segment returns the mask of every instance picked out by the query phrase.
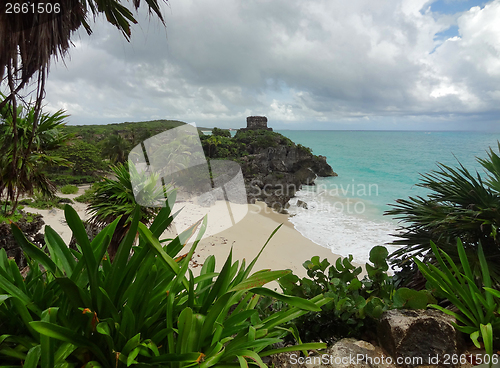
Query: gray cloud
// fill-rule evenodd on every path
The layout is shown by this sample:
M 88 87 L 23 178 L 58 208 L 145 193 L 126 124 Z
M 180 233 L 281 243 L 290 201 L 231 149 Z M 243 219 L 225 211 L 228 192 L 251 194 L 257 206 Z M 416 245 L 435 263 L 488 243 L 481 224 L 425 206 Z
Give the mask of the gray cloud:
M 232 0 L 171 0 L 165 10 L 167 25 L 166 29 L 141 14 L 140 27 L 135 27 L 131 43 L 127 43 L 116 29 L 99 20 L 91 37 L 84 34 L 75 38 L 75 45 L 65 67 L 60 61 L 54 64 L 49 75 L 46 100 L 50 109 L 66 108 L 72 116 L 71 123 L 82 124 L 145 120 L 161 118 L 194 121 L 201 125 L 236 127 L 244 125 L 245 117 L 251 114 L 265 114 L 277 127 L 306 128 L 312 126 L 327 128 L 358 126 L 366 128 L 384 128 L 399 124 L 416 128 L 434 124 L 447 128 L 460 127 L 473 116 L 490 128 L 498 111 L 500 96 L 500 28 L 495 20 L 500 18 L 500 0 L 491 1 L 483 8 L 476 8 L 454 15 L 443 15 L 429 11 L 432 0 L 398 0 L 375 2 L 367 0 L 352 2 L 321 0 L 236 1 Z M 458 25 L 459 36 L 452 39 L 441 39 L 435 35 L 446 30 L 452 25 Z

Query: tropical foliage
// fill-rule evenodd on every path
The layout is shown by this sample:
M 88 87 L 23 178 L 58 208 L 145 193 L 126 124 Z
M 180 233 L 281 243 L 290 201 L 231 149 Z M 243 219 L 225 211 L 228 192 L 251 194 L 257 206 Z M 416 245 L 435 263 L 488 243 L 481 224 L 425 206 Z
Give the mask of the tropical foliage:
M 500 326 L 500 291 L 492 288 L 492 282 L 488 264 L 481 243 L 478 247 L 478 257 L 481 272 L 479 276 L 474 275 L 462 242 L 458 239 L 457 248 L 461 265 L 461 270 L 447 253 L 437 248 L 435 244 L 431 242 L 431 246 L 439 266 L 425 264 L 417 258 L 413 258 L 420 270 L 433 288 L 435 294 L 447 298 L 459 311 L 455 312 L 432 303 L 432 307 L 440 310 L 456 318 L 457 322 L 455 326 L 458 330 L 469 335 L 475 346 L 479 348 L 484 347 L 487 353 L 492 357 L 495 336 L 499 342 Z
M 10 124 L 14 133 L 10 161 L 11 165 L 6 168 L 6 163 L 2 161 L 3 177 L 0 186 L 0 195 L 6 187 L 8 197 L 16 201 L 13 187 L 18 186 L 22 191 L 26 190 L 31 191 L 29 177 L 25 177 L 28 157 L 22 154 L 23 162 L 18 166 L 18 150 L 17 131 L 24 128 L 18 127 L 18 110 L 23 106 L 32 113 L 29 120 L 31 127 L 23 127 L 33 133 L 27 136 L 25 146 L 31 153 L 31 147 L 38 145 L 34 141 L 37 130 L 43 121 L 42 104 L 45 93 L 45 84 L 51 58 L 64 58 L 72 44 L 71 39 L 73 33 L 82 27 L 90 34 L 92 30 L 88 22 L 90 17 L 105 15 L 107 21 L 118 28 L 128 40 L 131 35 L 131 24 L 137 22 L 132 13 L 123 3 L 129 3 L 121 0 L 63 0 L 55 2 L 36 3 L 40 6 L 50 6 L 51 11 L 35 12 L 22 10 L 27 3 L 23 3 L 21 11 L 10 13 L 6 11 L 7 1 L 0 2 L 0 86 L 9 90 L 0 102 L 0 111 L 4 119 L 6 110 L 12 112 L 8 115 L 12 118 Z M 149 13 L 155 15 L 164 23 L 160 0 L 145 0 Z M 136 10 L 141 6 L 141 0 L 135 0 L 131 3 Z M 31 94 L 33 103 L 24 103 L 27 94 Z M 28 93 L 26 89 L 32 81 L 35 86 Z M 52 187 L 46 185 L 42 190 L 53 191 Z M 22 188 L 21 183 L 27 183 L 28 188 Z M 40 182 L 45 182 L 40 176 Z
M 124 240 L 113 263 L 105 256 L 108 244 L 120 220 L 110 223 L 91 243 L 87 238 L 83 224 L 73 209 L 67 205 L 65 209 L 66 220 L 77 240 L 80 251 L 71 251 L 54 230 L 47 225 L 45 235 L 49 256 L 28 241 L 16 226 L 12 225 L 14 235 L 30 259 L 30 271 L 24 279 L 13 261 L 7 259 L 4 249 L 0 253 L 0 360 L 11 367 L 101 367 L 110 368 L 131 366 L 144 367 L 159 367 L 265 366 L 261 358 L 276 352 L 324 348 L 326 344 L 304 344 L 281 349 L 270 348 L 292 330 L 288 326 L 289 322 L 308 311 L 318 311 L 326 301 L 321 295 L 310 301 L 295 297 L 281 295 L 261 286 L 289 272 L 265 270 L 250 274 L 262 250 L 249 265 L 233 263 L 230 255 L 219 273 L 215 273 L 215 260 L 212 256 L 206 261 L 198 277 L 194 277 L 188 265 L 207 222 L 201 222 L 200 233 L 186 256 L 175 258 L 200 224 L 200 222 L 163 246 L 158 238 L 173 219 L 168 207 L 163 208 L 149 228 L 140 222 L 140 209 L 136 208 L 132 216 L 130 232 Z M 287 303 L 291 308 L 261 319 L 257 311 L 260 296 L 270 296 Z M 138 246 L 133 245 L 137 232 L 139 236 Z
M 135 194 L 145 202 L 150 203 L 155 203 L 164 202 L 166 197 L 166 188 L 161 186 L 156 186 L 159 180 L 157 175 L 149 175 L 137 172 L 134 165 L 130 165 L 130 172 L 128 164 L 120 164 L 111 167 L 112 174 L 112 178 L 103 177 L 101 181 L 94 183 L 87 210 L 91 216 L 89 220 L 96 225 L 101 226 L 107 225 L 120 218 L 116 231 L 113 234 L 110 244 L 109 253 L 113 260 L 119 245 L 124 238 L 131 224 L 131 216 L 137 205 Z M 158 207 L 146 207 L 140 207 L 141 222 L 149 223 L 158 212 Z M 142 188 L 132 188 L 131 173 L 138 178 L 133 182 L 142 183 Z
M 64 145 L 69 137 L 61 131 L 67 117 L 62 110 L 52 114 L 42 114 L 35 130 L 33 130 L 35 116 L 35 112 L 33 108 L 26 110 L 20 107 L 15 113 L 6 105 L 0 112 L 0 199 L 10 200 L 14 211 L 21 194 L 32 194 L 35 189 L 39 191 L 46 197 L 53 197 L 57 187 L 47 177 L 45 170 L 48 166 L 55 165 L 59 166 L 68 165 L 67 161 L 54 153 L 56 149 Z M 14 114 L 18 122 L 14 126 Z
M 321 312 L 312 312 L 305 315 L 298 320 L 297 325 L 303 341 L 315 341 L 319 340 L 331 342 L 343 337 L 360 337 L 372 328 L 375 320 L 380 317 L 383 312 L 389 309 L 403 308 L 408 309 L 425 309 L 428 303 L 436 301 L 427 290 L 418 291 L 405 288 L 395 289 L 392 277 L 387 274 L 388 266 L 386 259 L 388 255 L 387 249 L 382 246 L 375 246 L 370 253 L 370 263 L 366 263 L 366 268 L 367 275 L 360 279 L 362 268 L 352 264 L 353 257 L 338 258 L 334 265 L 330 265 L 327 259 L 321 261 L 317 256 L 302 264 L 307 271 L 308 277 L 300 279 L 292 273 L 280 278 L 279 282 L 285 294 L 305 298 L 311 298 L 323 294 L 331 300 L 322 307 Z
M 81 140 L 77 139 L 70 142 L 66 145 L 58 149 L 56 152 L 59 156 L 63 157 L 71 163 L 70 172 L 71 176 L 86 176 L 93 175 L 108 168 L 101 158 L 101 152 L 95 144 L 91 144 Z M 61 170 L 56 170 L 52 169 L 50 172 L 54 171 L 61 172 Z M 62 172 L 68 169 L 64 166 Z
M 110 159 L 112 163 L 125 163 L 125 162 L 130 151 L 131 147 L 128 141 L 119 134 L 114 134 L 102 142 L 102 153 L 103 157 Z
M 402 247 L 390 255 L 391 262 L 404 270 L 399 274 L 407 281 L 414 278 L 417 269 L 412 256 L 422 257 L 424 263 L 431 262 L 436 264 L 436 256 L 430 245 L 432 240 L 437 248 L 445 251 L 455 263 L 459 264 L 459 256 L 455 239 L 460 238 L 471 263 L 471 270 L 474 275 L 480 275 L 480 264 L 477 253 L 481 243 L 494 284 L 500 285 L 500 239 L 497 234 L 497 230 L 500 225 L 500 157 L 491 148 L 486 159 L 477 159 L 486 171 L 486 177 L 477 172 L 473 174 L 460 164 L 456 167 L 439 164 L 439 170 L 423 175 L 421 182 L 417 186 L 428 188 L 431 192 L 425 197 L 411 197 L 406 200 L 400 199 L 387 214 L 394 216 L 403 222 L 398 237 L 402 238 L 392 242 Z
M 61 193 L 66 194 L 76 194 L 78 191 L 78 187 L 74 185 L 66 185 L 60 188 L 61 192 Z
M 231 138 L 231 133 L 230 131 L 226 129 L 222 129 L 215 127 L 212 130 L 212 136 L 219 136 L 229 138 Z

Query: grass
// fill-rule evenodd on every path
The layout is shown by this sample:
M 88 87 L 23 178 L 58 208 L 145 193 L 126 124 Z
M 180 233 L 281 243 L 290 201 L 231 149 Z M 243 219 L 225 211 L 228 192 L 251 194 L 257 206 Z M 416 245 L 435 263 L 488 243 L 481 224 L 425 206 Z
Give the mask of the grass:
M 43 198 L 29 199 L 25 199 L 18 202 L 23 205 L 38 209 L 50 209 L 54 208 L 64 209 L 64 205 L 67 203 L 73 203 L 73 201 L 69 199 L 65 198 L 57 197 L 57 196 L 52 199 Z
M 91 199 L 95 196 L 95 189 L 91 187 L 91 188 L 85 190 L 84 194 L 81 195 L 75 198 L 75 201 L 82 203 L 89 203 Z
M 78 187 L 74 185 L 68 184 L 61 187 L 60 191 L 64 194 L 76 194 L 78 191 Z

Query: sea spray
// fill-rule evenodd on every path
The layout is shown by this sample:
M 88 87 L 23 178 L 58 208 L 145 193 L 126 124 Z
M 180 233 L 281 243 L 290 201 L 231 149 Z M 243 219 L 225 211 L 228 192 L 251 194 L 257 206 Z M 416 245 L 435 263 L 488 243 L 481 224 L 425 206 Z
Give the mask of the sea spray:
M 396 223 L 389 221 L 381 221 L 377 219 L 378 210 L 368 200 L 331 195 L 332 192 L 327 190 L 319 191 L 313 186 L 306 186 L 296 193 L 296 197 L 290 200 L 290 220 L 301 234 L 322 246 L 331 249 L 333 253 L 345 256 L 352 254 L 356 262 L 364 263 L 369 260 L 369 252 L 372 247 L 378 245 L 385 245 L 390 252 L 396 250 L 397 246 L 389 246 L 385 244 L 392 241 L 396 238 L 390 235 L 396 233 Z M 306 208 L 296 205 L 299 200 L 306 204 Z

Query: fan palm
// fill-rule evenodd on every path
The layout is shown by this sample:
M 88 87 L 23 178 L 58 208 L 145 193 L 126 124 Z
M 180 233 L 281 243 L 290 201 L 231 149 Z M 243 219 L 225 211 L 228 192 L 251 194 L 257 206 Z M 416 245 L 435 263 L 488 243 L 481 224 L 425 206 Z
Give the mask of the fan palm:
M 31 132 L 26 145 L 27 151 L 31 150 L 40 119 L 43 98 L 45 93 L 45 83 L 49 68 L 50 58 L 64 58 L 69 50 L 73 33 L 83 26 L 87 33 L 91 35 L 92 29 L 88 22 L 89 18 L 104 14 L 108 22 L 117 27 L 128 40 L 131 35 L 130 25 L 137 22 L 129 9 L 123 5 L 124 0 L 47 0 L 43 1 L 35 0 L 27 3 L 30 11 L 7 12 L 8 2 L 4 1 L 0 2 L 0 83 L 7 87 L 9 91 L 0 102 L 0 112 L 6 107 L 13 112 L 17 112 L 19 100 L 23 100 L 21 94 L 31 81 L 35 81 L 35 96 L 33 105 L 25 104 L 27 109 L 33 108 L 33 114 Z M 17 113 L 13 113 L 11 122 L 13 129 L 11 162 L 18 162 L 18 151 L 17 146 L 21 144 L 18 140 Z M 3 170 L 3 176 L 8 175 L 8 182 L 15 181 L 22 176 L 21 172 L 27 170 L 25 165 L 29 162 L 25 157 L 19 166 L 11 165 L 7 171 Z M 160 7 L 160 0 L 144 0 L 151 14 L 155 15 L 164 23 L 163 16 Z M 40 12 L 31 10 L 40 6 L 47 8 L 48 4 L 53 11 L 46 11 Z M 133 7 L 137 10 L 141 5 L 141 0 L 132 0 Z
M 137 205 L 135 195 L 140 196 L 139 202 L 144 203 L 158 203 L 158 207 L 140 207 L 141 222 L 148 224 L 153 218 L 165 204 L 166 192 L 166 188 L 156 185 L 159 181 L 157 175 L 141 174 L 137 172 L 134 165 L 129 165 L 120 163 L 111 167 L 114 178 L 103 178 L 101 181 L 94 184 L 95 193 L 88 206 L 87 209 L 91 216 L 89 221 L 95 225 L 102 227 L 111 223 L 120 216 L 121 217 L 108 249 L 108 253 L 111 260 L 113 260 L 119 245 L 124 238 L 130 226 L 131 216 Z M 133 188 L 132 183 L 141 183 L 142 188 Z M 137 179 L 131 180 L 131 176 L 137 176 Z
M 44 169 L 51 165 L 68 166 L 69 162 L 54 153 L 56 149 L 66 144 L 69 136 L 62 131 L 67 116 L 62 110 L 52 114 L 42 114 L 36 132 L 32 131 L 35 112 L 33 108 L 26 112 L 21 107 L 16 110 L 17 124 L 14 128 L 12 115 L 14 115 L 7 105 L 0 112 L 0 199 L 4 197 L 12 202 L 11 209 L 15 210 L 19 196 L 23 194 L 33 194 L 34 189 L 39 190 L 43 196 L 52 197 L 56 190 L 56 186 L 50 182 L 44 173 Z M 13 136 L 18 136 L 15 144 Z M 14 170 L 18 175 L 11 175 Z M 29 143 L 32 136 L 31 148 Z
M 417 185 L 431 190 L 427 197 L 411 197 L 406 200 L 400 198 L 386 214 L 394 216 L 403 224 L 400 229 L 399 239 L 392 244 L 403 246 L 389 256 L 393 264 L 401 267 L 409 273 L 406 278 L 411 279 L 417 270 L 410 256 L 419 256 L 426 262 L 435 263 L 435 256 L 431 249 L 430 242 L 434 242 L 436 246 L 451 256 L 454 261 L 458 263 L 459 259 L 456 243 L 458 237 L 462 242 L 477 276 L 481 274 L 477 254 L 478 244 L 482 245 L 494 282 L 500 285 L 500 238 L 496 235 L 500 224 L 500 157 L 490 148 L 487 159 L 478 159 L 479 163 L 486 169 L 487 177 L 486 181 L 478 172 L 472 174 L 461 164 L 457 167 L 438 164 L 440 169 L 424 175 Z
M 103 149 L 102 154 L 106 157 L 110 159 L 114 163 L 124 163 L 127 159 L 127 155 L 130 150 L 130 145 L 128 141 L 118 134 L 112 134 L 108 139 L 103 142 Z

